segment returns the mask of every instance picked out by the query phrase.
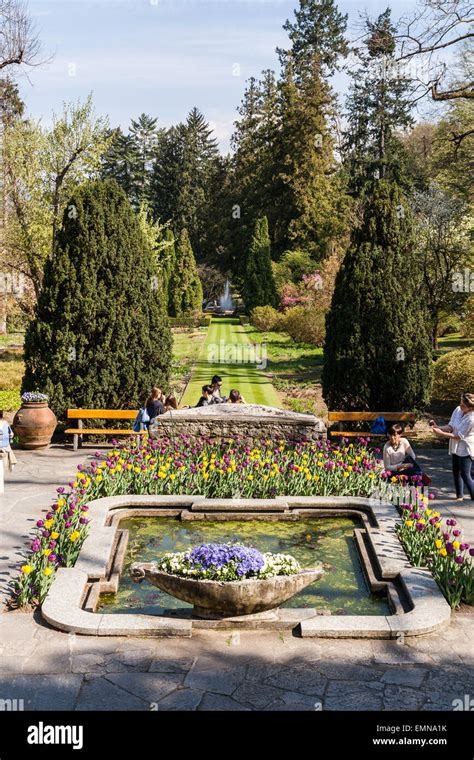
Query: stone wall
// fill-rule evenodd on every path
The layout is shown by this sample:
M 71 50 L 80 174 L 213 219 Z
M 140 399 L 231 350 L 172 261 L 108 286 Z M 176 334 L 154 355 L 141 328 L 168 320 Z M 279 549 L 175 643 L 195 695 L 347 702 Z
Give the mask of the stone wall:
M 264 439 L 275 441 L 281 440 L 294 441 L 314 438 L 326 434 L 326 429 L 322 420 L 314 415 L 298 413 L 266 406 L 249 404 L 243 405 L 220 404 L 206 407 L 185 409 L 166 413 L 158 417 L 150 428 L 150 435 L 157 438 L 184 435 L 199 439 L 224 440 L 242 438 L 251 442 Z

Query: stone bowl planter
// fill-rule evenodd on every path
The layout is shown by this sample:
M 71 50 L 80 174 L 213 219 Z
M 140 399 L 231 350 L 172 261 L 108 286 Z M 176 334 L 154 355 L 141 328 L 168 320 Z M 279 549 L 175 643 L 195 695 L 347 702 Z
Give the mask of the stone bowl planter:
M 264 580 L 252 579 L 226 582 L 186 578 L 158 570 L 155 563 L 134 563 L 129 570 L 133 580 L 138 583 L 146 580 L 163 591 L 177 598 L 194 605 L 193 614 L 197 617 L 208 619 L 218 619 L 252 614 L 275 608 L 312 583 L 320 579 L 324 573 L 322 567 L 310 568 L 289 576 L 275 576 Z
M 57 418 L 46 402 L 24 402 L 15 415 L 12 425 L 15 433 L 19 438 L 21 448 L 26 449 L 39 449 L 46 448 L 50 445 L 51 439 L 57 424 Z

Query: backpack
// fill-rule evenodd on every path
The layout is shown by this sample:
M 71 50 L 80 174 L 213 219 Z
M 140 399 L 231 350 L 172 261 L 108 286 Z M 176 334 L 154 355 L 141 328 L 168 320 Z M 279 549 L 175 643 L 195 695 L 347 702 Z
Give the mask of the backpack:
M 145 425 L 150 422 L 150 417 L 145 407 L 140 409 L 135 420 L 133 428 L 133 432 L 140 432 L 142 428 L 142 425 Z
M 370 433 L 375 434 L 385 434 L 387 431 L 387 426 L 385 418 L 382 416 L 378 416 L 372 423 L 370 429 Z

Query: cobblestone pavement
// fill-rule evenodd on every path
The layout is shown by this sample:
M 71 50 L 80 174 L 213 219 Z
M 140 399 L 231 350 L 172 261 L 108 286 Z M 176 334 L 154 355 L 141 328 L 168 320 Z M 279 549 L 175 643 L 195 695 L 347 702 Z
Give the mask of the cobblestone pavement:
M 3 608 L 0 615 L 0 699 L 23 699 L 26 710 L 263 710 L 267 711 L 320 710 L 452 710 L 454 701 L 474 698 L 474 614 L 456 613 L 449 628 L 441 633 L 404 641 L 314 639 L 302 640 L 287 632 L 198 632 L 190 639 L 130 639 L 119 637 L 90 637 L 61 633 L 44 624 L 37 613 L 8 612 Z M 19 452 L 19 465 L 13 475 L 7 475 L 4 494 L 0 499 L 1 524 L 0 571 L 3 598 L 6 594 L 5 585 L 18 562 L 28 534 L 41 511 L 46 511 L 57 485 L 69 482 L 78 462 L 85 461 L 94 450 L 75 452 L 54 448 L 42 453 Z M 474 541 L 473 509 L 468 501 L 458 507 L 448 498 L 451 491 L 449 460 L 445 452 L 424 450 L 420 456 L 433 478 L 433 492 L 442 498 L 436 503 L 446 516 L 457 516 L 465 529 L 468 540 Z

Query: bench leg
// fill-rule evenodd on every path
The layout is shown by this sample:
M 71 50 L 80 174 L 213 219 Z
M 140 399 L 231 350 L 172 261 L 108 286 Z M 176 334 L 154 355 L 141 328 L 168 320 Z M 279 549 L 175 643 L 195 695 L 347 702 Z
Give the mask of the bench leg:
M 79 438 L 78 434 L 74 434 L 73 437 L 73 450 L 76 451 L 77 451 L 78 447 L 78 438 Z

